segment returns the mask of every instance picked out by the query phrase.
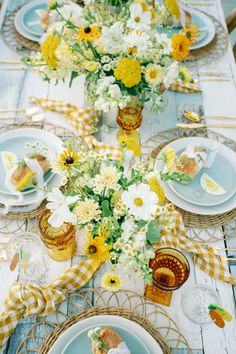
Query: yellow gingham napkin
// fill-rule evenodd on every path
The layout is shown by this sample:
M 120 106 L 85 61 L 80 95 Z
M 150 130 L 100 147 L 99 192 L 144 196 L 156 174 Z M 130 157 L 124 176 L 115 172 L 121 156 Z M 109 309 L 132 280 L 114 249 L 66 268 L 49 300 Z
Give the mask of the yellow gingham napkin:
M 29 99 L 32 104 L 42 107 L 43 109 L 53 111 L 64 114 L 70 123 L 72 127 L 76 129 L 78 133 L 85 141 L 89 148 L 100 154 L 105 155 L 112 159 L 120 160 L 122 157 L 122 149 L 118 146 L 114 146 L 105 144 L 98 141 L 92 134 L 96 132 L 97 130 L 98 117 L 91 107 L 81 108 L 71 104 L 62 102 L 63 101 L 51 100 L 34 97 L 30 97 Z
M 187 237 L 184 225 L 180 214 L 171 203 L 168 207 L 169 212 L 167 216 L 166 226 L 161 232 L 162 237 L 160 242 L 162 246 L 170 247 L 180 249 L 184 251 L 189 252 L 193 257 L 194 264 L 195 264 L 202 270 L 212 277 L 219 279 L 232 284 L 236 286 L 236 280 L 230 273 L 227 268 L 227 264 L 222 261 L 221 257 L 217 255 L 213 252 L 212 247 L 203 245 L 196 242 L 192 240 Z
M 181 93 L 187 93 L 185 94 L 191 93 L 195 93 L 203 91 L 194 83 L 184 83 L 180 80 L 176 80 L 170 87 L 169 90 L 174 91 Z
M 98 266 L 95 266 L 91 260 L 87 260 L 79 263 L 75 266 L 69 269 L 54 282 L 46 286 L 41 286 L 33 284 L 25 285 L 18 283 L 14 284 L 4 302 L 4 307 L 3 311 L 0 315 L 0 348 L 4 346 L 6 342 L 11 335 L 21 317 L 32 316 L 36 315 L 45 316 L 56 310 L 56 305 L 63 301 L 65 298 L 65 293 L 69 292 L 84 286 L 90 279 L 98 269 Z

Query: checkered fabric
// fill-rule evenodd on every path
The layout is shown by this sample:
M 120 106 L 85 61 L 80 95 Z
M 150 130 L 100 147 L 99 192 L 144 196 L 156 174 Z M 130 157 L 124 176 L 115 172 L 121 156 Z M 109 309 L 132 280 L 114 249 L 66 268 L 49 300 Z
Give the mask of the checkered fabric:
M 8 296 L 4 302 L 4 307 L 3 311 L 0 315 L 0 348 L 4 346 L 6 342 L 11 335 L 21 317 L 32 316 L 37 315 L 44 316 L 56 311 L 56 305 L 65 300 L 65 294 L 81 287 L 87 283 L 97 270 L 98 267 L 94 265 L 92 261 L 87 260 L 79 263 L 75 266 L 69 269 L 60 277 L 54 282 L 46 286 L 41 286 L 33 284 L 25 285 L 18 283 L 14 284 L 11 289 Z
M 184 83 L 180 80 L 176 80 L 171 86 L 169 89 L 169 90 L 178 92 L 183 93 L 187 93 L 185 94 L 192 93 L 200 92 L 202 91 L 196 84 L 192 83 Z
M 196 265 L 202 270 L 207 273 L 212 277 L 228 282 L 236 286 L 236 279 L 232 276 L 228 270 L 227 264 L 222 261 L 221 257 L 217 255 L 213 252 L 212 247 L 203 245 L 196 242 L 192 240 L 187 237 L 184 225 L 180 213 L 175 209 L 173 204 L 168 205 L 169 214 L 167 215 L 166 226 L 161 232 L 161 245 L 164 246 L 180 249 L 184 251 L 188 252 L 193 256 L 193 260 Z
M 100 154 L 105 155 L 112 159 L 116 159 L 120 160 L 122 156 L 122 149 L 118 146 L 114 146 L 105 144 L 98 141 L 92 134 L 97 131 L 98 115 L 91 107 L 81 108 L 71 104 L 60 101 L 44 99 L 35 97 L 30 97 L 30 102 L 35 105 L 42 107 L 43 109 L 52 111 L 64 114 L 70 123 L 72 127 L 76 129 L 78 133 L 85 141 L 89 148 Z

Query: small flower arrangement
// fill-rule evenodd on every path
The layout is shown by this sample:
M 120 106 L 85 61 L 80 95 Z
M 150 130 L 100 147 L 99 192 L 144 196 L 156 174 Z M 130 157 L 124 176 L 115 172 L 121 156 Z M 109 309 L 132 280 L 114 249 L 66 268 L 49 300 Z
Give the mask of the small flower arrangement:
M 152 278 L 149 261 L 154 255 L 153 242 L 160 242 L 160 230 L 166 227 L 166 208 L 163 204 L 165 197 L 153 170 L 154 161 L 136 165 L 127 174 L 124 164 L 94 153 L 83 151 L 77 152 L 76 148 L 68 147 L 60 155 L 53 166 L 58 174 L 59 170 L 62 175 L 67 177 L 67 184 L 61 189 L 55 188 L 48 195 L 48 202 L 47 207 L 52 213 L 48 221 L 54 227 L 59 227 L 65 222 L 77 224 L 79 228 L 85 230 L 87 241 L 83 252 L 96 265 L 109 260 L 112 267 L 123 266 L 129 271 L 136 272 L 150 283 Z M 121 280 L 112 274 L 107 275 L 103 280 L 104 286 L 115 291 L 121 286 Z
M 35 69 L 45 80 L 56 79 L 63 79 L 70 75 L 70 84 L 78 75 L 85 74 L 85 82 L 87 97 L 96 110 L 108 111 L 127 106 L 133 97 L 137 98 L 142 106 L 148 104 L 150 110 L 159 111 L 163 105 L 162 94 L 174 81 L 178 75 L 178 69 L 172 55 L 173 49 L 172 41 L 165 33 L 160 34 L 154 29 L 160 18 L 155 10 L 155 17 L 150 10 L 150 5 L 143 1 L 130 1 L 128 16 L 124 21 L 122 17 L 111 25 L 101 25 L 97 22 L 91 23 L 85 18 L 81 18 L 82 25 L 75 25 L 70 19 L 66 19 L 62 16 L 63 26 L 48 33 L 41 44 L 41 51 L 38 55 L 29 57 L 25 59 L 26 64 Z M 60 5 L 56 0 L 49 3 L 50 8 L 60 14 Z M 175 53 L 184 51 L 184 44 L 178 42 L 174 49 Z M 153 19 L 157 17 L 157 22 Z

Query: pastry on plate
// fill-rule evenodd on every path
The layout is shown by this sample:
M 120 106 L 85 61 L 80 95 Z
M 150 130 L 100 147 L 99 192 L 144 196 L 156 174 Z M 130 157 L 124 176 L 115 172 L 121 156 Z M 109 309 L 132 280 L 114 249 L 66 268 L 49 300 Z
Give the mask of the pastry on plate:
M 95 354 L 106 354 L 104 353 L 113 354 L 131 354 L 131 353 L 126 345 L 121 338 L 118 333 L 109 327 L 104 327 L 103 329 L 99 327 L 96 327 L 88 332 L 88 336 L 92 341 L 92 353 Z
M 182 184 L 187 184 L 191 182 L 195 178 L 199 171 L 203 168 L 206 163 L 207 159 L 207 153 L 205 148 L 194 146 L 189 146 L 177 157 L 173 148 L 167 148 L 162 157 L 165 162 L 165 166 L 163 170 L 160 174 L 162 180 L 166 181 L 170 180 L 178 182 Z

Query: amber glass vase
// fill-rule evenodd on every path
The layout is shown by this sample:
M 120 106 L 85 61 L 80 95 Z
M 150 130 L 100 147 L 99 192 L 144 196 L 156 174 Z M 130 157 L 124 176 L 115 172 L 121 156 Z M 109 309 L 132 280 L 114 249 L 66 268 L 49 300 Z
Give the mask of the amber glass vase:
M 152 270 L 153 283 L 152 288 L 153 289 L 149 288 L 149 292 L 153 291 L 155 301 L 163 304 L 169 307 L 171 300 L 173 291 L 178 289 L 185 283 L 189 276 L 190 272 L 190 268 L 189 263 L 186 257 L 179 251 L 175 249 L 171 248 L 162 248 L 156 251 L 155 256 L 150 262 L 150 267 Z
M 71 258 L 75 254 L 76 248 L 76 239 L 75 241 L 76 230 L 75 226 L 69 223 L 64 223 L 61 227 L 57 228 L 52 227 L 49 223 L 48 220 L 51 214 L 50 210 L 46 209 L 41 213 L 39 220 L 39 228 L 40 236 L 42 240 L 48 249 L 48 255 L 53 259 L 57 261 L 65 261 Z

